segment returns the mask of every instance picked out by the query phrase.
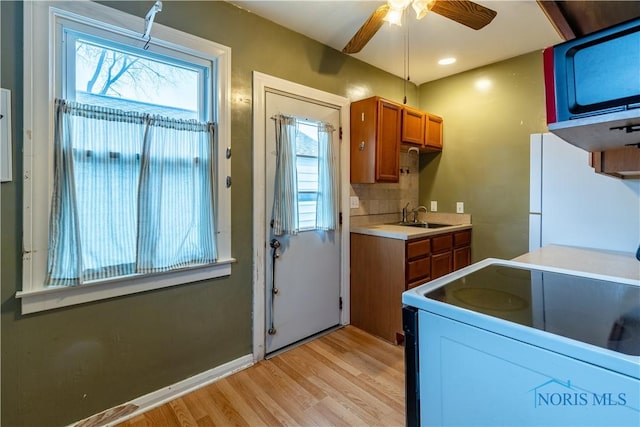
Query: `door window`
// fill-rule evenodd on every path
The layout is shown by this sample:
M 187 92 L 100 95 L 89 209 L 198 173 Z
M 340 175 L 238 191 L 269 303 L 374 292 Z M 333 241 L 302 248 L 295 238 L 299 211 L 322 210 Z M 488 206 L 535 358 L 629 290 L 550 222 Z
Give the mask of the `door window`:
M 298 190 L 298 205 L 299 227 L 300 231 L 316 230 L 316 214 L 318 191 L 318 123 L 307 121 L 297 120 L 298 130 L 296 141 L 297 156 L 296 159 Z

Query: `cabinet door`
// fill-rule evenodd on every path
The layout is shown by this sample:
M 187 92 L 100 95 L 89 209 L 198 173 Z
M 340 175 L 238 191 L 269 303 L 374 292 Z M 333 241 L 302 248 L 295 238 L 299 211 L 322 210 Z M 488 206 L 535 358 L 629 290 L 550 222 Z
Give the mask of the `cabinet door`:
M 350 264 L 350 287 L 351 291 L 350 306 L 350 320 L 352 325 L 395 344 L 397 340 L 398 335 L 402 333 L 402 293 L 405 289 L 405 244 L 403 240 L 351 233 Z
M 426 118 L 425 147 L 427 151 L 441 151 L 443 147 L 443 120 L 441 117 L 427 113 Z
M 431 278 L 432 280 L 445 275 L 453 271 L 452 252 L 446 252 L 434 255 L 431 256 Z
M 424 112 L 407 107 L 403 107 L 402 112 L 402 132 L 401 134 L 402 142 L 415 145 L 422 146 L 424 145 L 426 127 L 425 126 L 425 114 Z
M 399 147 L 401 135 L 401 106 L 381 99 L 378 102 L 377 150 L 376 155 L 376 181 L 391 182 L 398 182 L 399 178 Z
M 468 246 L 462 247 L 454 249 L 453 254 L 453 270 L 455 271 L 471 264 L 471 248 Z
M 377 98 L 369 98 L 351 103 L 350 122 L 350 138 L 351 142 L 350 157 L 350 177 L 352 183 L 374 183 L 376 179 L 375 165 L 376 167 L 376 136 L 378 105 Z

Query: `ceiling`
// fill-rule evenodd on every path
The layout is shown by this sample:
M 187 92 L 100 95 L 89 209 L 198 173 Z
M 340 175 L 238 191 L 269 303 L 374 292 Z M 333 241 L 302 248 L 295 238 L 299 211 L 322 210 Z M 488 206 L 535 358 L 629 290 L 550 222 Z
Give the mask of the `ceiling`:
M 385 23 L 362 50 L 351 56 L 403 78 L 408 74 L 411 81 L 420 84 L 547 47 L 569 39 L 640 15 L 640 1 L 543 1 L 545 11 L 533 0 L 473 0 L 497 12 L 493 21 L 481 30 L 474 30 L 432 12 L 421 20 L 417 20 L 412 10 L 408 8 L 402 27 L 392 26 Z M 350 0 L 290 0 L 286 1 L 270 0 L 247 1 L 233 0 L 230 3 L 311 38 L 340 51 L 379 5 L 386 1 Z M 437 61 L 445 57 L 454 57 L 458 60 L 452 65 L 438 65 Z M 405 53 L 405 38 L 408 34 L 408 57 Z
M 409 77 L 412 82 L 419 84 L 540 49 L 561 42 L 561 38 L 535 0 L 503 1 L 479 0 L 475 2 L 497 11 L 497 15 L 491 23 L 484 28 L 476 31 L 432 12 L 421 20 L 417 20 L 412 10 L 408 8 L 402 28 L 385 23 L 364 48 L 352 57 L 356 58 L 400 77 L 405 77 L 405 36 L 408 27 L 409 55 Z M 233 0 L 232 3 L 255 14 L 302 34 L 340 51 L 379 5 L 386 1 L 343 1 L 339 0 L 311 1 L 243 1 Z M 437 65 L 440 58 L 455 56 L 458 62 L 447 66 Z

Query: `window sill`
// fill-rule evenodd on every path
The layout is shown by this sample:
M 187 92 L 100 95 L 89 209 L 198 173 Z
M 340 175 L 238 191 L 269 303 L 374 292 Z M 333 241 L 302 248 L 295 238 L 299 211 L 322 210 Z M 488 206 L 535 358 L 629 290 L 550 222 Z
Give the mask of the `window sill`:
M 179 285 L 203 280 L 227 276 L 231 276 L 231 265 L 236 259 L 230 258 L 224 260 L 220 260 L 214 265 L 202 267 L 195 267 L 172 272 L 140 276 L 129 276 L 113 280 L 88 283 L 81 286 L 52 288 L 16 292 L 16 298 L 21 299 L 22 309 L 22 314 L 28 314 L 53 309 L 130 294 Z

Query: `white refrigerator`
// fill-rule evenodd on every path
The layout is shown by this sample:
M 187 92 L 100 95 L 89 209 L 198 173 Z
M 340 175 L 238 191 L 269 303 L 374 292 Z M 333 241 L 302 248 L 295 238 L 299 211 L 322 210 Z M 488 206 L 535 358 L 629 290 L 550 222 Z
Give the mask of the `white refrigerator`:
M 595 173 L 593 168 L 589 166 L 589 153 L 566 142 L 553 134 L 531 134 L 530 143 L 530 188 L 529 251 L 533 250 L 549 244 L 556 244 L 635 253 L 640 243 L 640 180 L 623 180 Z

